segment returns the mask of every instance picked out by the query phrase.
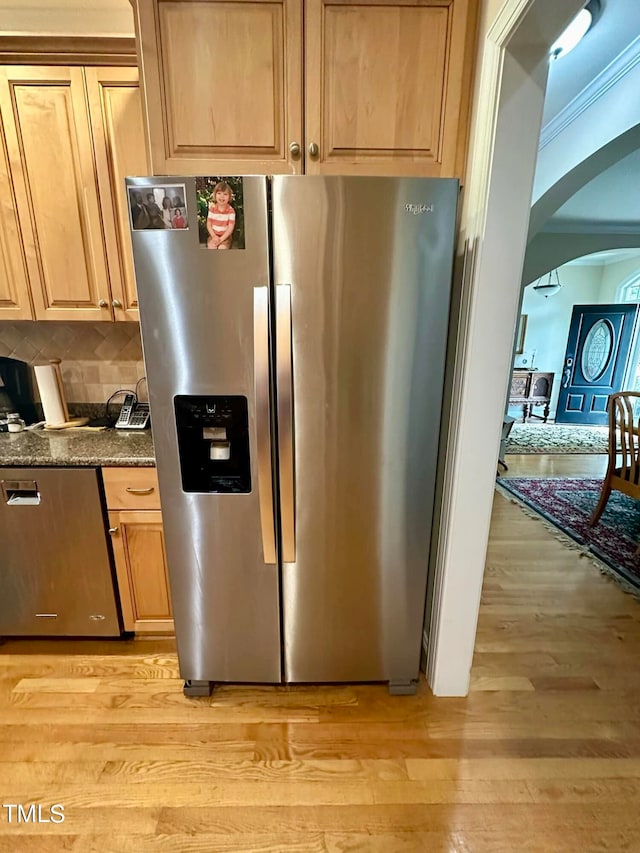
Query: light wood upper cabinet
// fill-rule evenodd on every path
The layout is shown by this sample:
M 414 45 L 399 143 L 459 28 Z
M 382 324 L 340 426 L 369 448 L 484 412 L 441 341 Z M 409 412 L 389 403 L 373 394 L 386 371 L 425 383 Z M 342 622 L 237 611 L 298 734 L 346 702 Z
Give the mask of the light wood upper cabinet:
M 3 118 L 9 160 L 36 319 L 85 320 L 110 319 L 108 274 L 103 242 L 100 208 L 94 170 L 93 150 L 82 68 L 5 66 L 0 69 L 0 109 Z
M 21 236 L 17 219 L 13 189 L 10 174 L 3 123 L 0 115 L 0 319 L 34 319 L 30 298 L 25 258 L 23 253 Z
M 129 67 L 0 66 L 0 190 L 0 318 L 72 320 L 138 320 L 138 311 L 124 177 L 149 173 L 137 69 Z
M 463 176 L 478 4 L 475 0 L 304 0 L 304 23 L 299 0 L 137 0 L 139 58 L 146 98 L 147 131 L 154 173 L 225 174 L 299 172 L 333 174 Z M 286 146 L 298 142 L 302 153 L 293 156 Z M 300 92 L 304 66 L 304 108 Z
M 85 69 L 90 116 L 94 140 L 96 164 L 110 279 L 112 303 L 116 319 L 137 320 L 139 316 L 131 244 L 129 213 L 124 180 L 126 176 L 149 175 L 150 167 L 147 159 L 137 69 L 124 67 L 112 68 L 93 67 Z
M 136 5 L 136 24 L 140 64 L 143 74 L 146 120 L 153 174 L 202 174 L 295 173 L 301 171 L 302 156 L 290 153 L 290 142 L 302 143 L 302 0 L 140 0 Z
M 467 123 L 465 91 L 469 88 L 471 67 L 465 66 L 465 47 L 468 37 L 475 35 L 475 20 L 469 21 L 469 0 L 403 0 L 384 3 L 370 0 L 306 0 L 306 142 L 317 146 L 317 154 L 307 154 L 307 173 L 450 176 L 462 176 Z

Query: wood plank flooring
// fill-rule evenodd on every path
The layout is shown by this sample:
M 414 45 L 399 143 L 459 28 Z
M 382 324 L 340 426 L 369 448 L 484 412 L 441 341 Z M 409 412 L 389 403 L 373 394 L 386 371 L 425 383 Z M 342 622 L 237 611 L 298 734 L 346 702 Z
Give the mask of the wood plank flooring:
M 423 682 L 416 697 L 390 697 L 383 685 L 287 687 L 228 686 L 217 689 L 210 699 L 188 700 L 182 696 L 172 641 L 139 640 L 119 643 L 7 642 L 0 647 L 0 803 L 16 804 L 10 823 L 6 806 L 0 808 L 0 852 L 71 851 L 78 853 L 186 853 L 295 851 L 301 853 L 423 853 L 513 853 L 517 851 L 640 851 L 640 604 L 503 497 L 496 495 L 470 695 L 465 699 L 434 699 Z M 511 474 L 557 471 L 561 457 L 511 457 Z M 39 803 L 44 821 L 52 804 L 63 804 L 65 822 L 17 823 L 17 803 L 25 808 Z M 570 457 L 571 473 L 591 474 L 598 457 Z
M 605 476 L 608 458 L 607 454 L 577 454 L 573 455 L 541 454 L 507 454 L 506 459 L 509 468 L 508 472 L 500 471 L 500 475 L 505 477 L 515 476 L 568 477 L 575 476 L 596 477 Z

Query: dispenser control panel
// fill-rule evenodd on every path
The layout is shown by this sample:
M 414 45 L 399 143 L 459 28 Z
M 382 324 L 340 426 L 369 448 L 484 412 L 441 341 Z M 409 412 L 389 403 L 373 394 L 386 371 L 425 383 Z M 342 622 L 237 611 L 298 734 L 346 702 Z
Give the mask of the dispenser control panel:
M 177 395 L 174 401 L 182 483 L 184 492 L 213 493 L 250 493 L 251 487 L 247 398 L 243 396 L 215 396 Z

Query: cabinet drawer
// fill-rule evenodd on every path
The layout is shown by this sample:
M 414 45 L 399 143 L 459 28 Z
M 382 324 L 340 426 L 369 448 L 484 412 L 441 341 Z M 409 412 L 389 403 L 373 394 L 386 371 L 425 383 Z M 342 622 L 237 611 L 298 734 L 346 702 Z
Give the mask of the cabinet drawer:
M 127 509 L 160 509 L 160 501 L 156 468 L 133 468 L 102 468 L 103 478 L 108 508 L 112 510 Z

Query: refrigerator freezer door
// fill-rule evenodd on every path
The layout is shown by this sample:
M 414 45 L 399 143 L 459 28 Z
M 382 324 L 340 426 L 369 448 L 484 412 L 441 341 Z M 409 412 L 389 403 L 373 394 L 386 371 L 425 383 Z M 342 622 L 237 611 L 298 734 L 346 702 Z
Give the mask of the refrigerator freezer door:
M 293 429 L 292 341 L 290 284 L 281 284 L 276 287 L 276 359 L 278 395 L 278 463 L 280 507 L 281 557 L 283 562 L 295 562 L 295 489 Z
M 279 585 L 272 505 L 266 492 L 271 469 L 271 431 L 260 419 L 269 416 L 268 384 L 269 264 L 266 178 L 245 177 L 243 183 L 245 249 L 211 251 L 199 245 L 195 178 L 128 178 L 128 184 L 146 192 L 146 187 L 185 186 L 189 217 L 188 230 L 140 230 L 132 233 L 144 350 L 163 513 L 168 564 L 181 674 L 186 681 L 281 681 Z M 234 466 L 236 453 L 248 450 L 251 464 Z M 183 455 L 191 455 L 181 468 L 177 428 Z M 235 470 L 236 482 L 224 472 Z
M 281 494 L 283 550 L 286 530 L 293 531 L 293 561 L 282 563 L 283 613 L 286 681 L 386 680 L 405 684 L 418 676 L 439 436 L 458 184 L 451 180 L 277 176 L 273 180 L 274 282 L 276 286 L 276 355 L 278 423 L 293 434 L 279 436 L 280 453 L 292 447 L 295 507 L 287 521 L 287 498 Z M 290 285 L 291 343 L 289 352 L 278 336 L 290 290 L 277 285 Z M 293 399 L 293 418 L 286 418 L 289 397 Z M 292 370 L 292 388 L 281 380 Z

